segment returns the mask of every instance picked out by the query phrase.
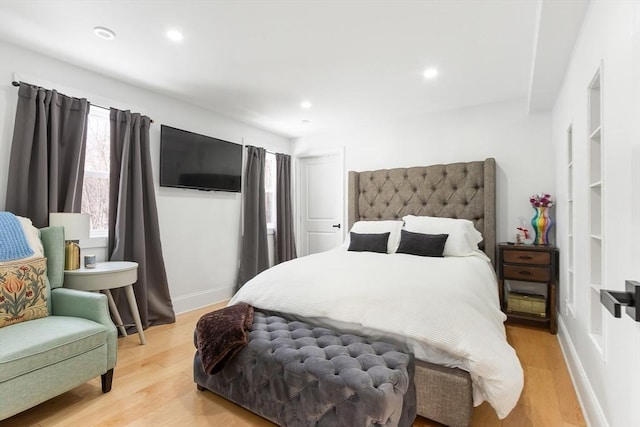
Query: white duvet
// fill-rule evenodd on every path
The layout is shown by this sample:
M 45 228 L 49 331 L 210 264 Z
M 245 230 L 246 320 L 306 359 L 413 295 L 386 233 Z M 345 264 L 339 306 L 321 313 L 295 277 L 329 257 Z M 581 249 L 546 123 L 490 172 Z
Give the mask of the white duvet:
M 419 359 L 452 367 L 459 367 L 470 372 L 474 387 L 474 406 L 485 400 L 491 404 L 500 418 L 506 417 L 518 401 L 523 385 L 523 371 L 514 349 L 507 343 L 503 323 L 506 318 L 499 308 L 495 275 L 486 257 L 480 256 L 433 258 L 401 254 L 382 254 L 366 252 L 349 252 L 342 248 L 304 257 L 278 265 L 263 272 L 244 285 L 228 303 L 245 302 L 259 308 L 287 313 L 316 324 L 376 339 L 384 338 L 404 345 Z

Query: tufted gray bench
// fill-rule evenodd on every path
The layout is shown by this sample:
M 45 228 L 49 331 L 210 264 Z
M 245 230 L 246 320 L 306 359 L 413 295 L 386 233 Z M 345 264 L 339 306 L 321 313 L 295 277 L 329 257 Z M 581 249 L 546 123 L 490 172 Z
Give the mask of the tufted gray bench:
M 261 312 L 256 309 L 248 343 L 218 374 L 208 375 L 204 371 L 197 351 L 194 360 L 194 379 L 200 390 L 207 389 L 275 423 L 285 426 L 410 426 L 416 415 L 416 395 L 413 377 L 415 368 L 413 355 L 404 353 L 396 346 L 381 342 L 368 342 L 363 338 L 347 334 L 340 334 L 325 328 L 315 328 L 298 321 L 291 321 L 279 316 Z

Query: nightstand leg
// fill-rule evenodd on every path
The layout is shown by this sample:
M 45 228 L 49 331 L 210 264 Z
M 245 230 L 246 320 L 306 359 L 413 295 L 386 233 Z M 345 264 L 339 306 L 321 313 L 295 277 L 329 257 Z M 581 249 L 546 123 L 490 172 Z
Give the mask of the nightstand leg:
M 135 297 L 134 291 L 132 285 L 129 285 L 124 288 L 130 307 L 139 336 L 141 344 L 146 344 L 146 340 L 144 334 Z
M 109 289 L 106 289 L 102 292 L 107 296 L 108 302 L 111 312 L 117 323 L 117 327 L 122 335 L 123 337 L 127 337 L 126 328 L 125 328 L 122 320 L 114 300 L 111 293 Z
M 556 298 L 556 287 L 554 283 L 551 283 L 550 286 L 549 297 L 550 301 L 549 302 L 550 330 L 551 334 L 557 334 L 557 321 Z

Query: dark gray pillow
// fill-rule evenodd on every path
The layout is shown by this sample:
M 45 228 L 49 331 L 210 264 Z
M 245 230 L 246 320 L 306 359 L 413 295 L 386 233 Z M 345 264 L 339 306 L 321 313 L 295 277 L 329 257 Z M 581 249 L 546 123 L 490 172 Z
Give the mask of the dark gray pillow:
M 387 245 L 390 234 L 390 232 L 382 233 L 370 233 L 362 234 L 350 232 L 350 243 L 348 251 L 387 253 Z
M 434 257 L 443 257 L 443 253 L 448 234 L 429 234 L 410 232 L 405 230 L 401 230 L 401 241 L 397 253 L 402 253 L 421 256 Z

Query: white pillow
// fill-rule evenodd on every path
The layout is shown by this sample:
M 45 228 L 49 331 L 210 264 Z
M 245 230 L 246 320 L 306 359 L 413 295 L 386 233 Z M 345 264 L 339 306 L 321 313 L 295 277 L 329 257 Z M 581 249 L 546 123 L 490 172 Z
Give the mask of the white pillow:
M 39 258 L 44 257 L 44 252 L 42 243 L 40 239 L 40 233 L 38 229 L 33 225 L 31 220 L 24 217 L 16 216 L 20 222 L 24 231 L 27 241 L 29 245 L 34 252 L 32 256 L 26 259 Z
M 399 246 L 402 226 L 404 222 L 397 220 L 385 220 L 381 221 L 359 221 L 354 224 L 350 231 L 356 233 L 361 234 L 390 233 L 387 245 L 387 254 L 395 253 Z M 349 237 L 348 235 L 345 243 L 348 248 Z
M 483 239 L 481 234 L 474 226 L 472 221 L 464 219 L 459 219 L 408 215 L 403 218 L 406 231 L 429 234 L 448 234 L 449 236 L 445 244 L 443 256 L 467 256 L 472 255 L 478 252 L 478 245 Z

